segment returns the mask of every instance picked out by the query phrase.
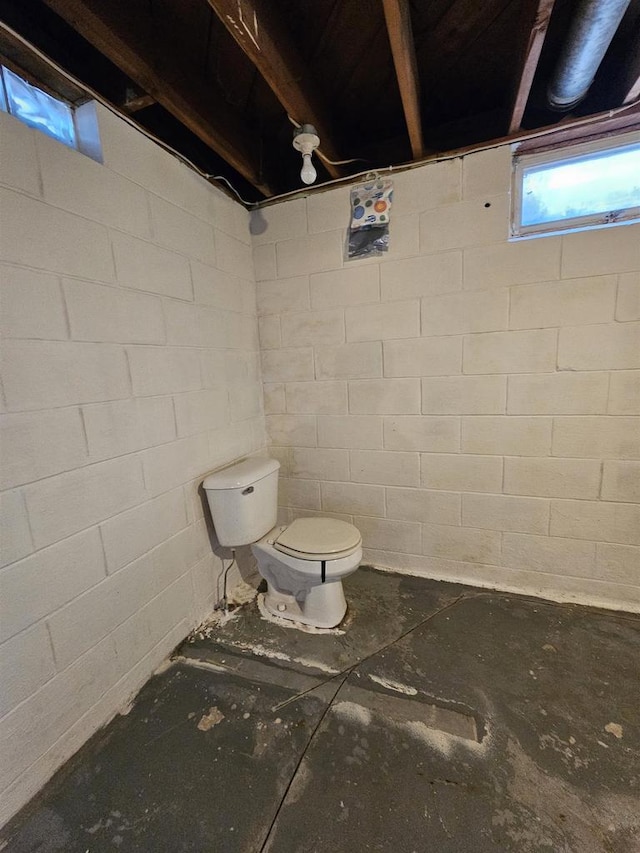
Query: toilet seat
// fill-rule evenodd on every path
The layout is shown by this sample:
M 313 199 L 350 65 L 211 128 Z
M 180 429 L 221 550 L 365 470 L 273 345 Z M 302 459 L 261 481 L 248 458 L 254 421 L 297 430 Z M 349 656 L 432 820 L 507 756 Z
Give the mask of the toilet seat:
M 351 524 L 337 519 L 318 517 L 312 518 L 300 518 L 295 520 L 281 531 L 273 543 L 276 550 L 302 560 L 314 561 L 333 560 L 348 556 L 354 553 L 361 545 L 361 535 L 357 528 Z

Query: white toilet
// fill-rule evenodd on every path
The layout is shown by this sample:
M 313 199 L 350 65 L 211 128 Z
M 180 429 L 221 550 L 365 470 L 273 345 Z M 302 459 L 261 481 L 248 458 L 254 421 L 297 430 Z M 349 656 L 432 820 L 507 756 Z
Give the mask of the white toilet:
M 347 607 L 341 579 L 357 570 L 362 558 L 361 535 L 356 527 L 340 520 L 318 517 L 297 519 L 287 525 L 277 526 L 277 491 L 279 463 L 271 459 L 249 459 L 208 476 L 203 482 L 217 536 L 221 545 L 233 548 L 250 543 L 261 575 L 267 580 L 266 607 L 272 615 L 320 628 L 333 628 L 343 619 Z

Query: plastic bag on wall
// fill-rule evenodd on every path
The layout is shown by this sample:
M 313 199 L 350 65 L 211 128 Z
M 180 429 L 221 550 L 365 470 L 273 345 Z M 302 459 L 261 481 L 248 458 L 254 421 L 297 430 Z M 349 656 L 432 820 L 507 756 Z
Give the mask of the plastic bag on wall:
M 389 226 L 390 214 L 393 198 L 393 181 L 376 177 L 373 181 L 354 187 L 351 191 L 351 221 L 348 234 L 347 247 L 347 258 L 350 259 L 380 255 L 388 251 L 389 243 Z

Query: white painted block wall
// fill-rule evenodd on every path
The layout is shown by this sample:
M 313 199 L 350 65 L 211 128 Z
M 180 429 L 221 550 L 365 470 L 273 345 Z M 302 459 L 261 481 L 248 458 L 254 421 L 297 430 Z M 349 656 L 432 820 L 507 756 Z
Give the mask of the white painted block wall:
M 208 471 L 265 446 L 254 280 L 247 212 L 123 122 L 98 109 L 105 163 L 101 165 L 0 113 L 0 222 L 2 294 L 2 567 L 0 571 L 0 823 L 22 805 L 71 754 L 141 686 L 166 655 L 212 608 L 221 566 L 211 546 L 196 485 Z
M 383 260 L 343 262 L 349 190 L 342 188 L 269 207 L 253 218 L 253 265 L 246 212 L 119 120 L 99 109 L 105 161 L 101 166 L 0 114 L 0 186 L 3 364 L 2 500 L 0 777 L 2 822 L 24 803 L 65 760 L 137 690 L 167 653 L 212 606 L 220 565 L 209 544 L 196 485 L 207 471 L 264 447 L 263 394 L 274 455 L 283 463 L 280 493 L 283 518 L 321 513 L 352 519 L 364 534 L 366 561 L 401 571 L 626 608 L 639 607 L 638 565 L 640 229 L 636 226 L 512 244 L 506 242 L 510 154 L 506 148 L 397 175 L 391 251 Z M 259 373 L 256 278 L 264 387 Z
M 632 609 L 640 606 L 640 225 L 508 243 L 510 152 L 506 146 L 395 175 L 390 253 L 376 260 L 344 261 L 343 248 L 349 216 L 349 188 L 341 188 L 267 207 L 253 220 L 254 248 L 266 413 L 273 454 L 282 461 L 282 520 L 301 515 L 332 514 L 357 524 L 363 535 L 366 562 L 401 571 L 564 599 Z

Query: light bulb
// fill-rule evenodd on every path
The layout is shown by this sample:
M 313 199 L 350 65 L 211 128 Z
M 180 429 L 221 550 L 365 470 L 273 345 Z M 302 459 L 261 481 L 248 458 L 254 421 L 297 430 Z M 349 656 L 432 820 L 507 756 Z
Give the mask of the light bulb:
M 317 177 L 317 172 L 313 165 L 310 153 L 303 153 L 303 166 L 300 174 L 303 182 L 308 185 L 313 183 Z

